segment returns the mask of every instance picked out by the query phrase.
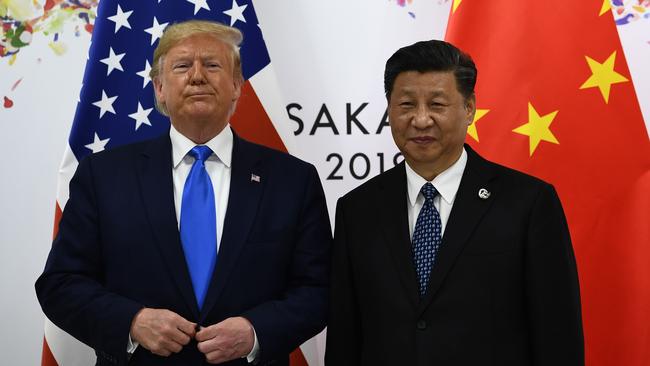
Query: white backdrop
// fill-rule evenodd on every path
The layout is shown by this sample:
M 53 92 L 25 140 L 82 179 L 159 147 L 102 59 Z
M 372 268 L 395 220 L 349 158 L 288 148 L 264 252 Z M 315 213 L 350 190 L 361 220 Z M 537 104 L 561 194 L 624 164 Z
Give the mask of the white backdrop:
M 383 68 L 386 58 L 399 47 L 423 39 L 443 37 L 450 2 L 444 0 L 408 2 L 403 8 L 395 1 L 375 0 L 351 1 L 339 0 L 300 2 L 286 0 L 256 1 L 256 9 L 279 83 L 280 95 L 275 98 L 274 124 L 283 130 L 296 131 L 302 120 L 303 128 L 287 145 L 292 153 L 316 165 L 325 185 L 330 213 L 334 213 L 336 199 L 364 180 L 353 177 L 372 177 L 379 172 L 382 160 L 384 169 L 392 168 L 395 151 L 388 127 L 376 134 L 384 113 Z M 77 38 L 71 26 L 59 34 L 59 41 L 67 44 L 67 51 L 58 57 L 48 46 L 53 36 L 36 33 L 30 46 L 22 48 L 11 66 L 9 57 L 0 58 L 0 159 L 3 172 L 0 181 L 0 288 L 3 294 L 0 304 L 0 363 L 10 365 L 36 365 L 40 363 L 43 328 L 43 317 L 34 294 L 33 284 L 41 270 L 50 246 L 56 189 L 56 174 L 66 142 L 79 90 L 90 37 L 83 31 Z M 619 28 L 647 125 L 650 125 L 650 73 L 647 69 L 650 52 L 649 40 L 650 18 L 641 20 Z M 364 135 L 355 123 L 351 124 L 351 133 L 347 132 L 347 107 L 351 114 L 360 109 L 355 118 L 369 133 Z M 308 358 L 322 356 L 323 342 L 319 341 L 306 352 Z M 15 102 L 12 108 L 1 107 L 4 95 Z M 322 125 L 309 134 L 317 120 Z M 22 77 L 20 84 L 12 91 L 12 86 Z M 339 135 L 334 134 L 331 124 L 335 125 Z M 367 176 L 365 158 L 369 160 Z M 331 175 L 342 179 L 326 179 Z
M 83 33 L 77 38 L 69 28 L 60 38 L 68 44 L 68 50 L 63 56 L 56 56 L 48 46 L 52 38 L 36 34 L 31 45 L 22 49 L 13 65 L 9 67 L 7 58 L 0 58 L 0 99 L 7 95 L 15 104 L 10 110 L 0 106 L 0 165 L 2 169 L 0 184 L 0 204 L 2 219 L 0 223 L 0 287 L 2 294 L 0 301 L 0 353 L 3 365 L 40 365 L 43 330 L 43 316 L 34 293 L 34 282 L 42 270 L 51 242 L 58 169 L 71 125 L 81 82 L 90 36 Z M 12 92 L 11 87 L 19 78 L 24 78 Z
M 353 2 L 341 0 L 321 2 L 280 1 L 257 1 L 256 8 L 283 99 L 284 118 L 272 121 L 277 125 L 288 125 L 293 135 L 293 144 L 288 144 L 289 152 L 316 165 L 325 188 L 330 214 L 333 218 L 336 199 L 368 178 L 379 173 L 382 160 L 386 170 L 393 166 L 393 158 L 397 151 L 387 126 L 376 134 L 384 115 L 386 104 L 383 88 L 383 70 L 386 59 L 398 48 L 422 39 L 443 38 L 449 10 L 449 3 L 434 1 L 420 1 L 402 9 L 393 1 L 366 0 Z M 356 111 L 356 122 L 348 122 Z M 383 160 L 378 154 L 384 154 Z

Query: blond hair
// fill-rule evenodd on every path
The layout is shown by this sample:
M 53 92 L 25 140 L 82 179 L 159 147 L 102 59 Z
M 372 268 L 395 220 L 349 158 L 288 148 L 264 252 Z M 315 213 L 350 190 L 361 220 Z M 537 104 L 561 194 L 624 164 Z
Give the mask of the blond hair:
M 200 20 L 189 20 L 170 25 L 166 27 L 153 54 L 153 63 L 149 75 L 152 81 L 159 77 L 162 71 L 163 60 L 168 51 L 181 41 L 188 37 L 199 34 L 207 34 L 212 36 L 228 45 L 231 51 L 233 70 L 233 78 L 241 83 L 243 80 L 239 47 L 243 39 L 242 33 L 236 28 L 212 21 Z M 154 92 L 154 96 L 156 103 L 156 107 L 163 115 L 168 115 L 166 108 L 163 104 L 159 103 Z

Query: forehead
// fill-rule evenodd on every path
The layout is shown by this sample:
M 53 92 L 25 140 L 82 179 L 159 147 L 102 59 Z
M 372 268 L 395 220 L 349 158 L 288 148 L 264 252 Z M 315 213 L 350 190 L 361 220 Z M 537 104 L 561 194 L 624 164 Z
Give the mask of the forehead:
M 213 35 L 205 33 L 198 33 L 183 38 L 174 44 L 167 53 L 168 57 L 193 56 L 197 54 L 209 56 L 223 57 L 230 56 L 232 52 L 231 47 L 223 41 Z
M 410 94 L 414 93 L 439 94 L 451 94 L 458 93 L 455 76 L 453 71 L 429 71 L 425 72 L 411 71 L 406 71 L 398 74 L 393 85 L 392 94 Z

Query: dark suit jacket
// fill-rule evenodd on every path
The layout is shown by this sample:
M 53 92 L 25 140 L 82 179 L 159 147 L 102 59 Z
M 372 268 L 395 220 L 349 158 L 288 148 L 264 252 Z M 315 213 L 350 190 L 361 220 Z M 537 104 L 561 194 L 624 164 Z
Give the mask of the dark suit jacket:
M 331 232 L 322 186 L 314 167 L 291 156 L 234 137 L 230 192 L 222 237 L 215 270 L 203 308 L 198 310 L 182 248 L 176 219 L 173 195 L 171 142 L 167 134 L 156 139 L 92 155 L 81 162 L 70 184 L 70 195 L 44 271 L 36 284 L 37 295 L 46 315 L 57 325 L 96 350 L 99 365 L 127 363 L 126 347 L 132 318 L 143 307 L 170 309 L 189 320 L 207 326 L 232 316 L 244 316 L 253 324 L 260 344 L 259 364 L 287 365 L 289 352 L 324 328 L 327 315 Z M 204 357 L 191 342 L 179 353 L 166 358 L 157 357 L 140 346 L 129 361 L 129 365 L 204 365 Z M 260 176 L 260 183 L 251 180 L 251 173 Z M 246 364 L 245 359 L 228 363 L 234 365 Z
M 417 290 L 417 280 L 412 258 L 407 215 L 407 187 L 404 163 L 374 178 L 340 199 L 337 206 L 326 358 L 327 366 L 366 365 L 540 366 L 583 365 L 583 340 L 577 271 L 567 226 L 560 202 L 552 186 L 537 179 L 484 160 L 467 146 L 468 160 L 431 275 L 426 297 L 420 300 Z M 479 198 L 478 192 L 482 187 L 492 193 L 487 199 Z

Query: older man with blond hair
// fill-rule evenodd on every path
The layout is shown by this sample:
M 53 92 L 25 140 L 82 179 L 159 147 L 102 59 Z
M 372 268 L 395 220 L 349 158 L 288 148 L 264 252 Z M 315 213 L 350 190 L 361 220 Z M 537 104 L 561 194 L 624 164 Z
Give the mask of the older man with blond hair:
M 44 271 L 35 285 L 44 312 L 54 323 L 97 351 L 97 365 L 199 365 L 207 363 L 288 365 L 288 353 L 324 328 L 327 309 L 327 295 L 331 233 L 322 185 L 314 167 L 288 155 L 243 140 L 228 126 L 243 84 L 238 47 L 243 37 L 237 29 L 213 22 L 192 20 L 168 26 L 155 49 L 151 73 L 158 110 L 171 118 L 170 132 L 159 138 L 91 155 L 81 162 L 70 184 L 70 196 Z

